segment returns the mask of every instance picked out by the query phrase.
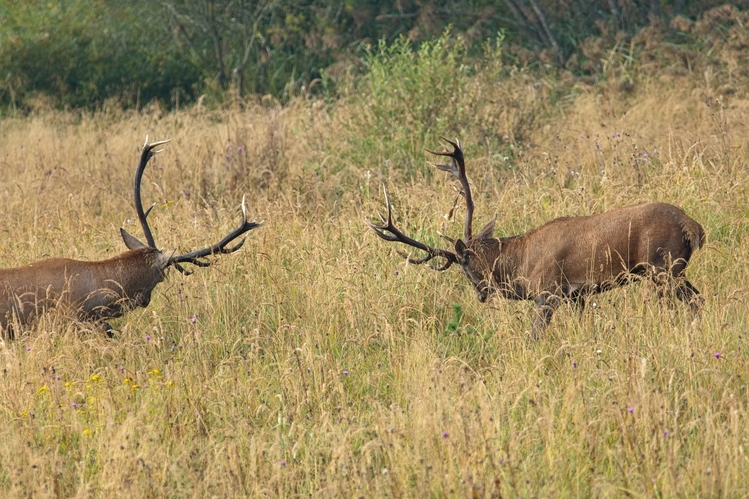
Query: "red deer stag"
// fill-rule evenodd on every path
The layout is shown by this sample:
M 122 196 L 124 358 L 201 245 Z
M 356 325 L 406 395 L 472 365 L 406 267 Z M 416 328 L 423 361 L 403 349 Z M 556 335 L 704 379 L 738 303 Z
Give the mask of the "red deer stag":
M 242 219 L 240 225 L 214 245 L 182 255 L 175 255 L 175 251 L 163 252 L 157 248 L 147 221 L 151 208 L 144 212 L 141 200 L 140 188 L 142 176 L 150 158 L 158 152 L 154 148 L 169 141 L 149 143 L 146 138 L 135 175 L 134 194 L 136 211 L 146 240 L 146 245 L 121 228 L 122 237 L 129 250 L 112 258 L 100 261 L 80 261 L 63 258 L 46 259 L 20 268 L 0 269 L 0 329 L 12 336 L 13 324 L 24 325 L 46 310 L 56 308 L 75 315 L 80 319 L 100 323 L 109 332 L 111 328 L 104 321 L 118 317 L 135 308 L 148 306 L 153 288 L 164 279 L 166 271 L 171 265 L 184 274 L 191 274 L 180 264 L 189 263 L 204 268 L 212 264 L 205 257 L 236 252 L 243 244 L 244 239 L 232 246 L 227 246 L 240 236 L 263 223 L 247 222 L 245 199 L 242 200 Z
M 533 300 L 536 308 L 531 335 L 535 338 L 548 325 L 557 306 L 564 300 L 571 300 L 583 311 L 586 296 L 606 291 L 628 283 L 636 276 L 651 275 L 662 295 L 671 281 L 677 298 L 699 311 L 702 301 L 699 291 L 685 278 L 685 269 L 692 254 L 705 242 L 705 234 L 700 224 L 685 214 L 683 210 L 670 204 L 655 202 L 620 208 L 596 215 L 558 218 L 524 234 L 497 239 L 492 237 L 495 219 L 486 224 L 477 235 L 472 236 L 472 220 L 474 208 L 460 141 L 453 142 L 442 137 L 453 149 L 430 153 L 451 158 L 451 165 L 433 165 L 441 170 L 449 172 L 458 177 L 466 203 L 466 214 L 463 239 L 454 240 L 443 236 L 455 245 L 453 251 L 432 247 L 408 237 L 393 224 L 390 201 L 386 191 L 387 218 L 378 212 L 382 224 L 366 221 L 379 237 L 387 241 L 396 241 L 423 250 L 427 255 L 420 259 L 414 259 L 399 251 L 411 264 L 422 264 L 438 256 L 446 262 L 435 270 L 444 270 L 458 262 L 474 287 L 480 302 L 485 302 L 490 293 L 495 292 L 506 298 L 518 300 Z

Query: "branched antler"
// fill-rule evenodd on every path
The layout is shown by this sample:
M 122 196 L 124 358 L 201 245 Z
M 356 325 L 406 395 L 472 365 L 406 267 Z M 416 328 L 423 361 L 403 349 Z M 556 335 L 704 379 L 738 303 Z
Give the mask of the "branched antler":
M 230 247 L 226 247 L 243 234 L 261 225 L 264 222 L 247 222 L 245 197 L 243 196 L 241 205 L 242 217 L 240 225 L 217 243 L 202 249 L 181 255 L 171 256 L 168 261 L 167 266 L 172 265 L 183 274 L 187 275 L 191 274 L 179 263 L 189 263 L 201 267 L 208 267 L 212 263 L 203 259 L 212 255 L 233 253 L 242 247 L 244 243 L 244 238 L 238 243 Z M 152 150 L 157 146 L 169 142 L 169 140 L 148 143 L 148 136 L 143 147 L 139 163 L 136 172 L 134 184 L 134 194 L 136 211 L 149 248 L 156 249 L 155 241 L 147 221 L 148 216 L 153 206 L 144 212 L 141 197 L 141 181 L 148 161 L 161 150 Z M 144 247 L 145 245 L 121 229 L 124 238 L 129 247 Z
M 454 142 L 442 136 L 440 138 L 453 146 L 453 151 L 445 150 L 441 152 L 428 150 L 426 151 L 436 155 L 450 157 L 451 161 L 451 165 L 432 164 L 442 171 L 447 171 L 457 177 L 461 184 L 462 188 L 462 193 L 466 201 L 466 215 L 464 229 L 464 240 L 467 241 L 471 239 L 472 235 L 472 222 L 474 206 L 465 168 L 464 157 L 460 140 L 458 139 Z
M 387 209 L 387 218 L 378 210 L 378 215 L 383 223 L 377 224 L 366 220 L 367 225 L 381 238 L 387 241 L 398 242 L 414 247 L 426 252 L 428 256 L 418 259 L 413 259 L 405 253 L 398 250 L 398 254 L 405 258 L 409 263 L 416 264 L 422 264 L 431 260 L 436 257 L 443 257 L 446 261 L 441 267 L 431 267 L 436 270 L 443 271 L 449 268 L 453 263 L 457 263 L 457 257 L 455 253 L 444 249 L 434 248 L 409 237 L 402 233 L 392 222 L 392 210 L 391 205 L 387 191 L 383 185 Z
M 158 146 L 169 142 L 169 139 L 148 144 L 148 136 L 146 136 L 146 140 L 142 150 L 140 161 L 137 167 L 134 182 L 134 199 L 136 211 L 143 231 L 145 236 L 147 245 L 152 248 L 156 248 L 153 236 L 147 221 L 147 217 L 153 207 L 153 205 L 144 213 L 141 198 L 141 185 L 142 177 L 148 162 L 154 155 L 163 151 L 159 150 L 154 151 L 153 149 Z
M 172 265 L 185 275 L 192 273 L 183 268 L 179 263 L 189 263 L 201 267 L 207 267 L 212 263 L 202 259 L 208 256 L 219 254 L 227 254 L 235 252 L 243 246 L 246 238 L 243 238 L 240 242 L 233 246 L 227 247 L 230 243 L 243 234 L 263 224 L 265 221 L 257 222 L 248 222 L 247 218 L 245 196 L 243 196 L 241 205 L 242 217 L 240 224 L 236 228 L 217 243 L 208 247 L 188 253 L 182 255 L 172 256 L 169 261 Z

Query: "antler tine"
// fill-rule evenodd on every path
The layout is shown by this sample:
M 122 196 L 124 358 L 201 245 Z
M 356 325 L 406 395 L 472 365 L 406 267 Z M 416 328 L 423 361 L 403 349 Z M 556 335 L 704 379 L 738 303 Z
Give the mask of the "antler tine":
M 455 239 L 440 232 L 438 232 L 438 235 L 452 244 L 455 244 L 456 240 Z
M 145 211 L 144 216 L 147 218 L 151 212 L 154 207 L 156 203 L 154 203 Z
M 242 238 L 242 240 L 233 246 L 227 248 L 227 245 L 242 235 L 251 230 L 262 225 L 265 221 L 257 222 L 247 222 L 246 198 L 243 196 L 241 207 L 242 217 L 240 224 L 232 231 L 217 243 L 206 248 L 181 255 L 174 256 L 168 261 L 183 273 L 187 272 L 178 263 L 189 263 L 201 267 L 207 267 L 212 263 L 201 259 L 211 255 L 232 253 L 240 249 L 243 245 L 246 238 Z
M 435 151 L 426 148 L 427 152 L 440 156 L 451 157 L 451 165 L 445 165 L 429 162 L 431 164 L 441 170 L 451 173 L 460 180 L 465 176 L 464 159 L 460 140 L 458 139 L 454 142 L 442 136 L 439 137 L 453 146 L 453 150 Z
M 146 141 L 143 147 L 139 163 L 137 167 L 134 182 L 134 201 L 137 214 L 148 245 L 149 247 L 154 248 L 156 247 L 153 236 L 147 221 L 147 217 L 153 207 L 153 205 L 144 214 L 141 197 L 141 185 L 142 177 L 148 162 L 154 154 L 158 154 L 161 150 L 154 151 L 153 149 L 158 146 L 166 143 L 170 141 L 169 139 L 152 143 L 148 143 L 148 136 L 146 136 Z
M 377 212 L 383 224 L 376 225 L 368 220 L 364 220 L 366 224 L 381 238 L 387 241 L 400 241 L 394 234 L 391 229 L 395 228 L 392 222 L 392 212 L 391 205 L 387 191 L 383 184 L 383 189 L 385 196 L 387 211 L 387 218 L 385 218 L 379 210 Z M 391 232 L 391 234 L 388 234 L 384 231 Z
M 429 149 L 425 149 L 429 152 L 436 155 L 449 157 L 460 162 L 463 160 L 462 145 L 461 141 L 457 138 L 455 142 L 448 139 L 443 136 L 438 137 L 453 146 L 452 152 L 446 149 L 443 151 L 433 151 Z
M 453 263 L 457 263 L 457 256 L 453 253 L 444 249 L 434 248 L 411 238 L 402 233 L 392 222 L 392 206 L 385 186 L 383 184 L 383 189 L 385 196 L 387 211 L 387 218 L 377 211 L 382 223 L 376 224 L 366 219 L 365 222 L 375 233 L 379 237 L 387 241 L 400 242 L 419 249 L 428 253 L 425 257 L 418 259 L 413 259 L 405 253 L 400 250 L 396 251 L 410 263 L 415 264 L 421 264 L 433 259 L 435 257 L 441 257 L 446 259 L 446 263 L 439 267 L 431 267 L 438 271 L 446 270 Z
M 472 222 L 474 207 L 469 182 L 466 175 L 464 158 L 461 141 L 458 139 L 452 141 L 440 135 L 440 138 L 452 146 L 454 150 L 450 151 L 446 150 L 441 152 L 432 151 L 427 149 L 428 152 L 436 155 L 450 157 L 452 160 L 450 165 L 443 165 L 431 163 L 439 169 L 445 171 L 449 172 L 456 176 L 460 182 L 462 187 L 462 193 L 466 201 L 466 218 L 464 226 L 464 238 L 467 242 L 472 236 Z
M 181 273 L 186 276 L 192 275 L 194 273 L 191 271 L 189 271 L 177 263 L 173 263 L 173 266 Z M 203 263 L 205 262 L 201 262 L 199 263 Z
M 171 139 L 168 139 L 151 143 L 148 142 L 148 135 L 146 135 L 146 139 L 143 148 L 145 150 L 152 150 L 153 148 L 171 141 Z M 162 149 L 157 151 L 153 151 L 153 154 L 161 153 Z

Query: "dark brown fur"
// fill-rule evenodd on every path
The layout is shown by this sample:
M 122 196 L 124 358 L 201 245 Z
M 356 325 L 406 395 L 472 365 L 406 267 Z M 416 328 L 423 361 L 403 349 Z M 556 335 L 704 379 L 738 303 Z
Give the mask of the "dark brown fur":
M 532 333 L 534 337 L 547 326 L 556 307 L 564 300 L 572 300 L 583 310 L 586 296 L 606 291 L 630 282 L 634 276 L 650 275 L 659 287 L 661 294 L 672 284 L 677 298 L 698 310 L 702 301 L 698 290 L 685 278 L 685 269 L 693 253 L 704 244 L 705 235 L 701 226 L 678 207 L 664 203 L 650 203 L 620 208 L 596 215 L 558 218 L 524 234 L 500 239 L 493 238 L 494 220 L 488 223 L 476 236 L 472 235 L 473 204 L 460 143 L 443 139 L 453 146 L 454 150 L 434 153 L 452 158 L 451 165 L 435 165 L 440 169 L 454 174 L 460 182 L 466 202 L 466 216 L 463 239 L 454 241 L 455 252 L 429 246 L 408 237 L 393 224 L 390 201 L 385 191 L 388 216 L 380 214 L 381 224 L 368 223 L 380 238 L 413 246 L 428 253 L 422 259 L 413 259 L 404 254 L 411 263 L 422 264 L 438 256 L 446 261 L 438 270 L 444 270 L 454 263 L 459 263 L 476 290 L 478 298 L 483 303 L 492 292 L 511 299 L 533 300 L 537 305 Z
M 493 226 L 493 221 L 478 235 L 465 243 L 459 240 L 454 244 L 458 262 L 475 287 L 479 300 L 485 302 L 489 293 L 496 292 L 506 298 L 535 300 L 537 309 L 533 330 L 535 335 L 549 323 L 554 310 L 561 300 L 572 299 L 582 307 L 586 295 L 602 292 L 630 282 L 633 275 L 649 275 L 660 285 L 665 285 L 664 275 L 673 282 L 677 298 L 699 308 L 699 292 L 684 276 L 685 269 L 693 253 L 704 244 L 705 235 L 701 226 L 678 207 L 663 203 L 649 203 L 612 210 L 598 215 L 559 218 L 521 235 L 498 239 L 490 237 Z
M 0 269 L 0 328 L 6 330 L 15 320 L 20 324 L 26 324 L 39 314 L 51 308 L 60 308 L 67 313 L 74 313 L 79 319 L 98 321 L 113 319 L 137 307 L 145 307 L 149 304 L 152 289 L 164 279 L 164 274 L 169 257 L 152 248 L 140 248 L 123 253 L 107 260 L 90 262 L 59 258 L 48 259 L 18 268 Z

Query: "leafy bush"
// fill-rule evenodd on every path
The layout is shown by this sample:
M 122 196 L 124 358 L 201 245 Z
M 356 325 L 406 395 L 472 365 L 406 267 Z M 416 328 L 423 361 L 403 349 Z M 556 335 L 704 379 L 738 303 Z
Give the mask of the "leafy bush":
M 358 133 L 351 135 L 354 150 L 364 158 L 381 157 L 383 170 L 395 167 L 409 176 L 418 172 L 429 179 L 434 171 L 424 160 L 424 148 L 435 148 L 440 136 L 471 138 L 469 148 L 478 144 L 486 145 L 505 156 L 513 156 L 513 146 L 523 141 L 535 124 L 537 116 L 543 111 L 544 101 L 538 97 L 542 89 L 521 70 L 505 69 L 502 63 L 503 37 L 501 33 L 483 44 L 482 56 L 470 56 L 465 38 L 452 35 L 448 29 L 436 40 L 422 43 L 418 48 L 404 36 L 389 45 L 381 40 L 376 47 L 367 47 L 363 59 L 367 72 L 359 79 L 354 91 L 347 96 L 353 105 L 362 99 L 366 102 L 352 118 Z
M 434 144 L 438 135 L 458 135 L 470 124 L 476 104 L 470 91 L 472 69 L 466 53 L 466 44 L 462 38 L 452 36 L 446 31 L 434 41 L 424 42 L 417 49 L 409 39 L 402 36 L 389 46 L 383 39 L 374 47 L 367 47 L 362 58 L 367 71 L 359 80 L 353 97 L 366 99 L 366 105 L 361 107 L 362 112 L 354 117 L 361 134 L 351 136 L 362 142 L 357 149 L 369 152 L 374 147 L 387 157 L 392 157 L 401 164 L 415 160 L 420 164 L 425 144 Z
M 369 97 L 369 118 L 374 133 L 386 137 L 395 137 L 408 130 L 424 138 L 431 129 L 447 129 L 452 125 L 450 132 L 459 132 L 460 124 L 468 120 L 472 102 L 466 102 L 470 68 L 465 59 L 466 46 L 462 38 L 452 38 L 447 30 L 441 37 L 433 41 L 423 43 L 416 51 L 408 38 L 401 37 L 389 46 L 381 39 L 376 48 L 367 47 L 364 58 L 368 72 L 361 80 L 359 92 Z
M 98 2 L 73 1 L 69 2 L 30 2 L 0 6 L 0 14 L 6 24 L 0 35 L 0 104 L 15 107 L 22 104 L 27 96 L 40 93 L 52 96 L 61 106 L 88 107 L 112 98 L 120 99 L 122 104 L 130 106 L 148 102 L 155 98 L 168 99 L 179 89 L 182 101 L 190 100 L 199 75 L 190 62 L 177 56 L 177 47 L 167 44 L 170 34 L 160 26 L 161 21 L 144 5 L 139 3 L 114 5 Z

